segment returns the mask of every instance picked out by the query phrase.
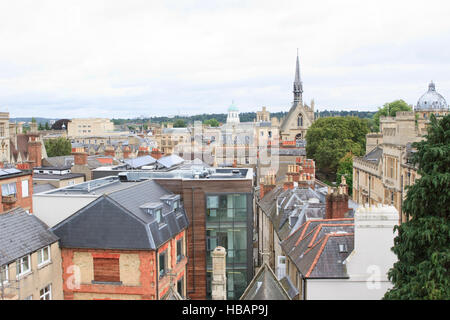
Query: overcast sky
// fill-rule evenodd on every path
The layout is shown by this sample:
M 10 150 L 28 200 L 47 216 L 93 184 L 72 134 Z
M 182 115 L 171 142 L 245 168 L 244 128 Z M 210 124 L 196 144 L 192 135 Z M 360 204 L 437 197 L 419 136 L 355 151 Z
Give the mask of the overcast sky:
M 450 101 L 450 1 L 343 0 L 337 1 L 284 1 L 178 0 L 168 1 L 132 0 L 80 1 L 0 0 L 0 111 L 9 111 L 11 117 L 38 117 L 61 118 L 84 117 L 132 117 L 225 112 L 233 99 L 241 112 L 254 111 L 266 105 L 270 111 L 287 111 L 292 101 L 292 83 L 294 79 L 296 52 L 299 47 L 304 101 L 315 100 L 316 110 L 374 110 L 386 102 L 401 98 L 414 105 L 427 88 L 431 79 L 435 81 L 437 91 Z

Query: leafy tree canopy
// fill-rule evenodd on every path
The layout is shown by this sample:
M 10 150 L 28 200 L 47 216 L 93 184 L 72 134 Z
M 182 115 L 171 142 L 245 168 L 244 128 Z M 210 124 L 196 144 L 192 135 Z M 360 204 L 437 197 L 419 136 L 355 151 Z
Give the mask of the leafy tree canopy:
M 365 148 L 365 135 L 369 132 L 367 120 L 354 117 L 332 117 L 328 118 L 321 118 L 316 120 L 307 131 L 306 140 L 307 140 L 306 149 L 308 158 L 314 159 L 319 170 L 330 173 L 336 173 L 340 160 L 349 152 L 356 156 L 360 156 L 364 154 Z
M 60 138 L 46 140 L 45 142 L 45 146 L 47 154 L 50 157 L 59 156 L 70 155 L 71 153 L 71 143 L 69 139 L 62 137 L 58 137 Z
M 341 180 L 343 175 L 344 176 L 346 180 L 346 182 L 348 186 L 348 192 L 350 196 L 352 194 L 353 182 L 352 176 L 353 174 L 353 154 L 349 151 L 344 157 L 340 159 L 338 163 L 337 176 L 337 180 L 338 184 L 343 181 Z
M 403 100 L 397 100 L 390 103 L 385 103 L 383 107 L 378 110 L 373 117 L 375 126 L 374 127 L 377 132 L 379 130 L 380 116 L 390 116 L 394 117 L 398 111 L 412 111 L 412 108 Z
M 184 122 L 186 121 L 182 119 L 178 119 L 174 122 L 173 127 L 176 128 L 182 128 L 187 126 L 186 122 Z
M 207 120 L 204 121 L 204 124 L 209 126 L 212 127 L 217 127 L 221 124 L 214 118 Z
M 418 172 L 422 177 L 407 189 L 407 197 L 403 204 L 403 210 L 411 219 L 394 228 L 398 231 L 392 250 L 397 256 L 398 260 L 388 274 L 390 280 L 395 286 L 385 294 L 384 299 L 450 299 L 450 222 L 449 218 L 450 210 L 450 114 L 438 121 L 432 114 L 426 139 L 412 145 L 417 149 L 412 162 L 418 166 Z

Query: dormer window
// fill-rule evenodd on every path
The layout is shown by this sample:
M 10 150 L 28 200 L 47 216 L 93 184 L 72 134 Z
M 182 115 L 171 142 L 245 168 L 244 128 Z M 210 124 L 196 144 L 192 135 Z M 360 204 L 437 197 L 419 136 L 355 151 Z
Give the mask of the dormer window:
M 348 252 L 347 245 L 345 244 L 339 244 L 339 252 L 342 253 Z
M 155 212 L 155 216 L 158 223 L 162 222 L 161 221 L 161 218 L 162 210 L 160 209 L 156 209 Z
M 179 201 L 177 200 L 176 202 L 175 200 L 173 206 L 174 210 L 178 210 L 179 206 Z

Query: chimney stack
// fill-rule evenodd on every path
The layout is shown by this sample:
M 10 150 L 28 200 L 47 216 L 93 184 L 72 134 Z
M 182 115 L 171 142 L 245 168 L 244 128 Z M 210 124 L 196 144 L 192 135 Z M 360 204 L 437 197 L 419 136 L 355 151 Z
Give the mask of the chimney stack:
M 129 146 L 125 146 L 123 149 L 123 157 L 124 159 L 128 159 L 130 157 L 131 151 L 130 147 Z
M 336 219 L 345 218 L 346 213 L 349 211 L 348 202 L 348 198 L 349 200 L 348 194 L 344 193 L 344 189 L 340 187 L 336 189 L 337 188 L 332 188 L 328 187 L 328 193 L 326 196 L 326 219 Z
M 38 139 L 39 135 L 36 133 L 31 133 L 27 135 L 29 139 L 28 144 L 28 162 L 30 162 L 30 167 L 32 168 L 36 167 L 40 167 L 42 163 L 42 144 Z
M 275 188 L 276 184 L 276 180 L 275 175 L 272 171 L 271 173 L 269 173 L 264 177 L 260 179 L 260 199 L 264 199 L 263 198 L 265 195 L 266 194 Z
M 213 251 L 211 254 L 212 258 L 212 281 L 211 285 L 212 293 L 212 300 L 226 300 L 227 296 L 226 283 L 226 251 L 224 247 L 218 246 Z
M 115 152 L 114 147 L 110 146 L 108 146 L 105 148 L 104 155 L 106 156 L 110 156 L 114 157 L 115 156 Z
M 72 149 L 72 154 L 74 157 L 74 165 L 80 165 L 82 166 L 87 165 L 87 154 L 85 151 L 84 147 L 77 147 Z
M 160 150 L 156 148 L 153 148 L 151 152 L 151 156 L 156 159 L 158 160 L 159 159 L 162 157 L 162 154 Z
M 285 181 L 283 186 L 284 188 L 284 190 L 292 189 L 294 188 L 294 184 L 293 177 L 292 175 L 286 175 Z

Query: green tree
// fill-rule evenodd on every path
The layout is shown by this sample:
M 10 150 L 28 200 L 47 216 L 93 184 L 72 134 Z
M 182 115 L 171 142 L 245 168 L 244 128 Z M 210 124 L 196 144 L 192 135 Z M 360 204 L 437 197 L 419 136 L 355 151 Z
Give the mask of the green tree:
M 48 122 L 46 122 L 45 125 L 44 129 L 46 130 L 50 130 L 51 129 Z
M 412 186 L 407 189 L 407 196 L 402 209 L 411 218 L 406 222 L 394 228 L 399 232 L 394 241 L 394 246 L 391 250 L 397 255 L 398 259 L 387 275 L 394 286 L 385 294 L 384 299 L 450 299 L 450 196 L 450 115 L 445 116 L 438 122 L 433 114 L 426 138 L 427 139 L 412 145 L 417 149 L 412 162 L 418 166 L 418 173 L 422 176 Z
M 182 128 L 187 126 L 185 120 L 181 119 L 178 119 L 174 122 L 173 127 L 176 128 Z
M 38 130 L 44 130 L 44 128 L 41 122 L 40 124 L 39 122 L 38 126 Z
M 353 154 L 349 151 L 344 157 L 339 160 L 337 172 L 337 177 L 336 182 L 337 180 L 338 184 L 342 182 L 342 176 L 344 176 L 346 180 L 346 182 L 348 186 L 348 194 L 352 196 L 353 179 L 352 174 L 353 176 Z
M 218 127 L 220 125 L 218 121 L 214 118 L 207 120 L 204 121 L 204 124 L 209 126 L 212 127 Z
M 356 156 L 360 156 L 364 154 L 365 148 L 365 136 L 368 132 L 368 128 L 367 119 L 361 119 L 357 117 L 331 117 L 327 118 L 321 118 L 316 120 L 307 131 L 306 140 L 306 150 L 308 158 L 314 159 L 319 170 L 326 175 L 332 177 L 336 174 L 340 160 L 349 152 Z
M 397 100 L 390 103 L 385 103 L 383 107 L 378 110 L 373 117 L 374 121 L 374 128 L 377 132 L 379 129 L 379 120 L 380 116 L 390 116 L 394 117 L 398 111 L 412 111 L 412 109 L 405 101 L 401 100 Z
M 58 137 L 60 138 L 46 140 L 45 142 L 45 146 L 47 154 L 50 157 L 59 156 L 70 155 L 71 153 L 71 143 L 69 139 L 62 137 Z

